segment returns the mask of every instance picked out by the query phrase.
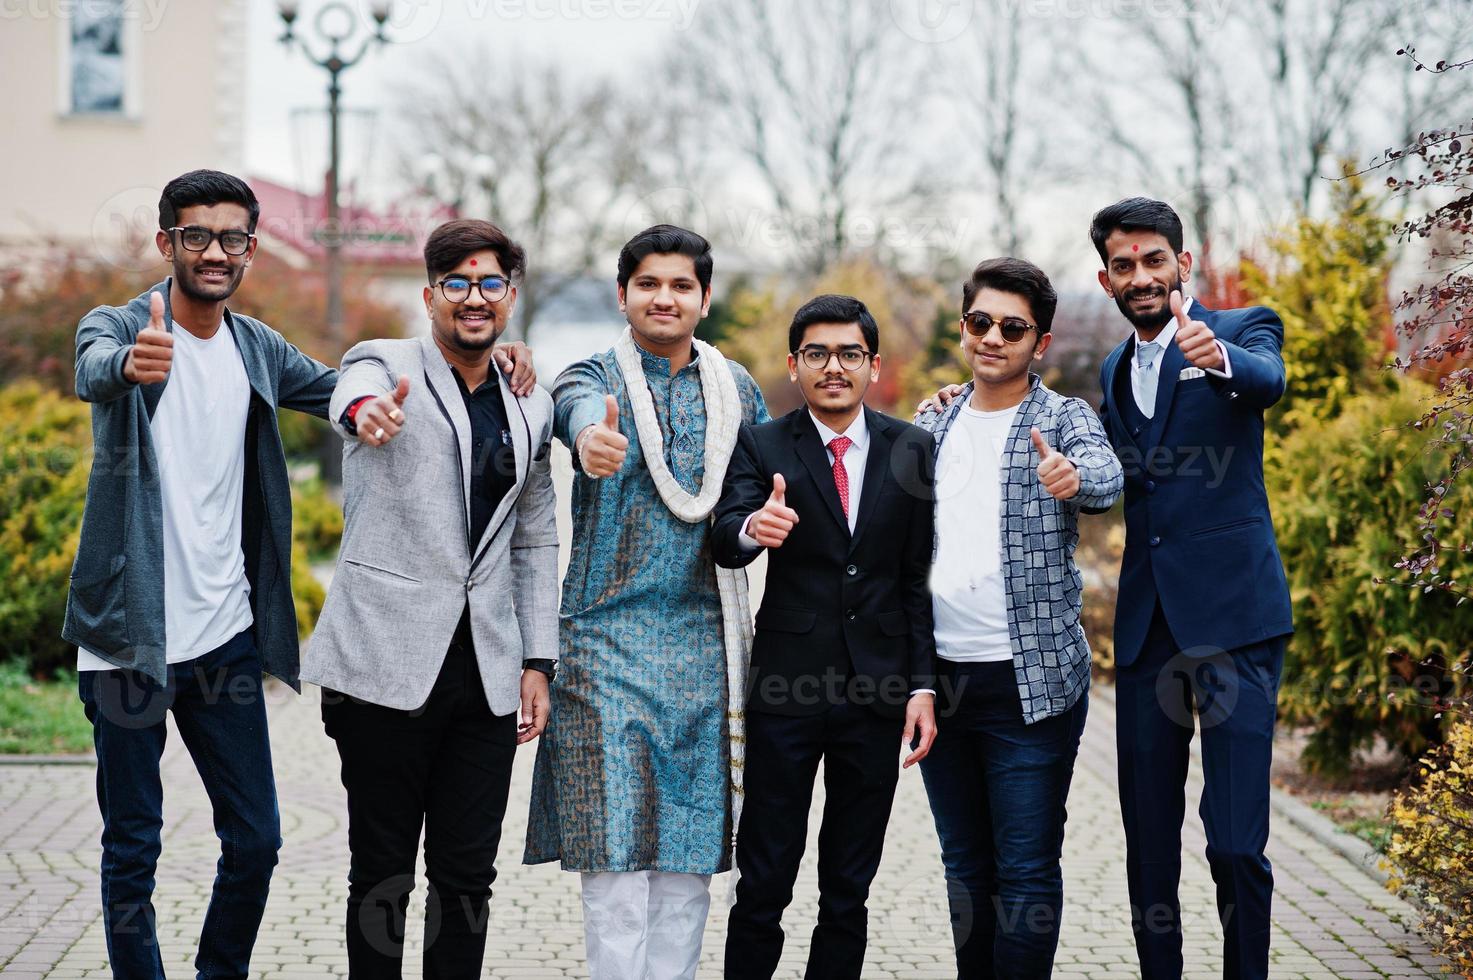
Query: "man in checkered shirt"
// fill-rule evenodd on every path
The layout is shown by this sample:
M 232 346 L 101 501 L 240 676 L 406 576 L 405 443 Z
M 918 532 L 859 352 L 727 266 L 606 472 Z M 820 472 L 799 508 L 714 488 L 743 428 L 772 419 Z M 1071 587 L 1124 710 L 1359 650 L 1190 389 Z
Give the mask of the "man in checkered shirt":
M 959 976 L 1048 977 L 1053 965 L 1063 901 L 1061 859 L 1066 799 L 1086 714 L 1091 655 L 1080 621 L 1082 581 L 1074 562 L 1078 512 L 1107 510 L 1122 492 L 1123 471 L 1097 415 L 1085 402 L 1050 391 L 1030 368 L 1049 348 L 1057 295 L 1043 271 L 1021 259 L 1001 258 L 980 263 L 964 286 L 959 340 L 974 377 L 944 409 L 920 413 L 915 421 L 936 439 L 936 542 L 932 579 L 935 639 L 941 660 L 938 740 L 921 767 L 942 848 Z

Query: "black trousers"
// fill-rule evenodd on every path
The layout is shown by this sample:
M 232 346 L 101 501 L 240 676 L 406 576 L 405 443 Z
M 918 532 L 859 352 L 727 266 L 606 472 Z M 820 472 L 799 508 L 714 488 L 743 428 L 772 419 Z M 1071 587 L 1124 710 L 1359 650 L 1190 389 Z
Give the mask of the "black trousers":
M 780 918 L 789 902 L 807 839 L 807 820 L 819 760 L 824 762 L 825 802 L 819 841 L 818 872 L 820 895 L 818 921 L 813 931 L 806 978 L 859 978 L 867 942 L 867 896 L 881 856 L 899 772 L 901 720 L 882 718 L 867 707 L 841 703 L 815 715 L 794 717 L 754 712 L 747 714 L 745 796 L 735 851 L 740 875 L 729 920 L 725 959 L 726 978 L 771 978 L 778 964 L 784 939 Z
M 346 934 L 351 979 L 401 978 L 407 902 L 414 885 L 420 835 L 423 828 L 428 897 L 424 939 L 424 977 L 439 980 L 467 980 L 481 976 L 491 889 L 516 746 L 516 713 L 495 717 L 487 705 L 476 660 L 468 645 L 454 643 L 425 705 L 406 712 L 360 701 L 335 692 L 324 691 L 323 716 L 327 734 L 335 740 L 341 759 L 341 779 L 347 791 L 350 863 Z

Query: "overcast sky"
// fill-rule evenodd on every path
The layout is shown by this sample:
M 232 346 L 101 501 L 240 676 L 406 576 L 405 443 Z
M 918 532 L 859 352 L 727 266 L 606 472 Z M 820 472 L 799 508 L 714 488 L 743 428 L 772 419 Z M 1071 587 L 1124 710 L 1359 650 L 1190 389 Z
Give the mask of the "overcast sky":
M 609 73 L 621 77 L 636 76 L 644 59 L 656 57 L 690 19 L 699 0 L 397 0 L 389 45 L 371 48 L 360 63 L 343 74 L 344 105 L 350 112 L 344 125 L 346 179 L 392 180 L 399 150 L 389 142 L 395 114 L 401 102 L 397 88 L 433 59 L 460 56 L 480 45 L 493 53 L 554 59 L 573 73 Z M 319 179 L 325 168 L 327 137 L 325 117 L 327 72 L 309 63 L 299 48 L 286 49 L 276 41 L 282 31 L 275 0 L 250 0 L 249 63 L 246 164 L 249 173 L 299 185 Z M 311 21 L 322 2 L 303 0 L 298 33 L 315 41 Z M 366 11 L 371 0 L 348 0 L 348 8 Z M 313 42 L 313 54 L 321 58 L 327 48 Z M 349 41 L 344 50 L 357 51 L 357 41 Z M 370 21 L 360 14 L 360 29 Z

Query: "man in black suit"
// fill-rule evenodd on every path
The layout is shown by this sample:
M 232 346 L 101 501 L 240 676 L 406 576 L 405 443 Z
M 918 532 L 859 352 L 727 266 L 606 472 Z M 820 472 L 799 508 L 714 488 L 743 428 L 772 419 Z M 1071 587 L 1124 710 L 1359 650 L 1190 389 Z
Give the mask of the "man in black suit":
M 771 978 L 785 938 L 780 924 L 804 850 L 812 791 L 820 758 L 824 761 L 826 802 L 819 842 L 820 907 L 808 961 L 808 978 L 859 978 L 866 945 L 868 891 L 880 859 L 898 775 L 895 737 L 913 749 L 903 764 L 908 768 L 927 754 L 934 739 L 934 646 L 929 578 L 934 531 L 932 437 L 916 427 L 863 407 L 863 396 L 880 371 L 878 326 L 862 301 L 826 294 L 800 307 L 790 327 L 788 369 L 807 405 L 776 421 L 743 429 L 728 470 L 712 538 L 717 564 L 745 567 L 766 547 L 770 552 L 764 600 L 757 617 L 747 701 L 745 796 L 735 851 L 740 878 L 728 928 L 725 971 L 727 978 Z

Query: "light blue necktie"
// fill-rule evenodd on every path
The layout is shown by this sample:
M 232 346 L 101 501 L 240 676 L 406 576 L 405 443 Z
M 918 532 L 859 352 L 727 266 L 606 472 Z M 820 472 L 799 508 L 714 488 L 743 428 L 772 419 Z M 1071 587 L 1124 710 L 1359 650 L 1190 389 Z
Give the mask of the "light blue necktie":
M 1158 376 L 1155 364 L 1156 359 L 1161 350 L 1161 345 L 1153 341 L 1137 345 L 1136 358 L 1140 369 L 1136 393 L 1138 406 L 1145 417 L 1153 419 L 1158 382 Z

